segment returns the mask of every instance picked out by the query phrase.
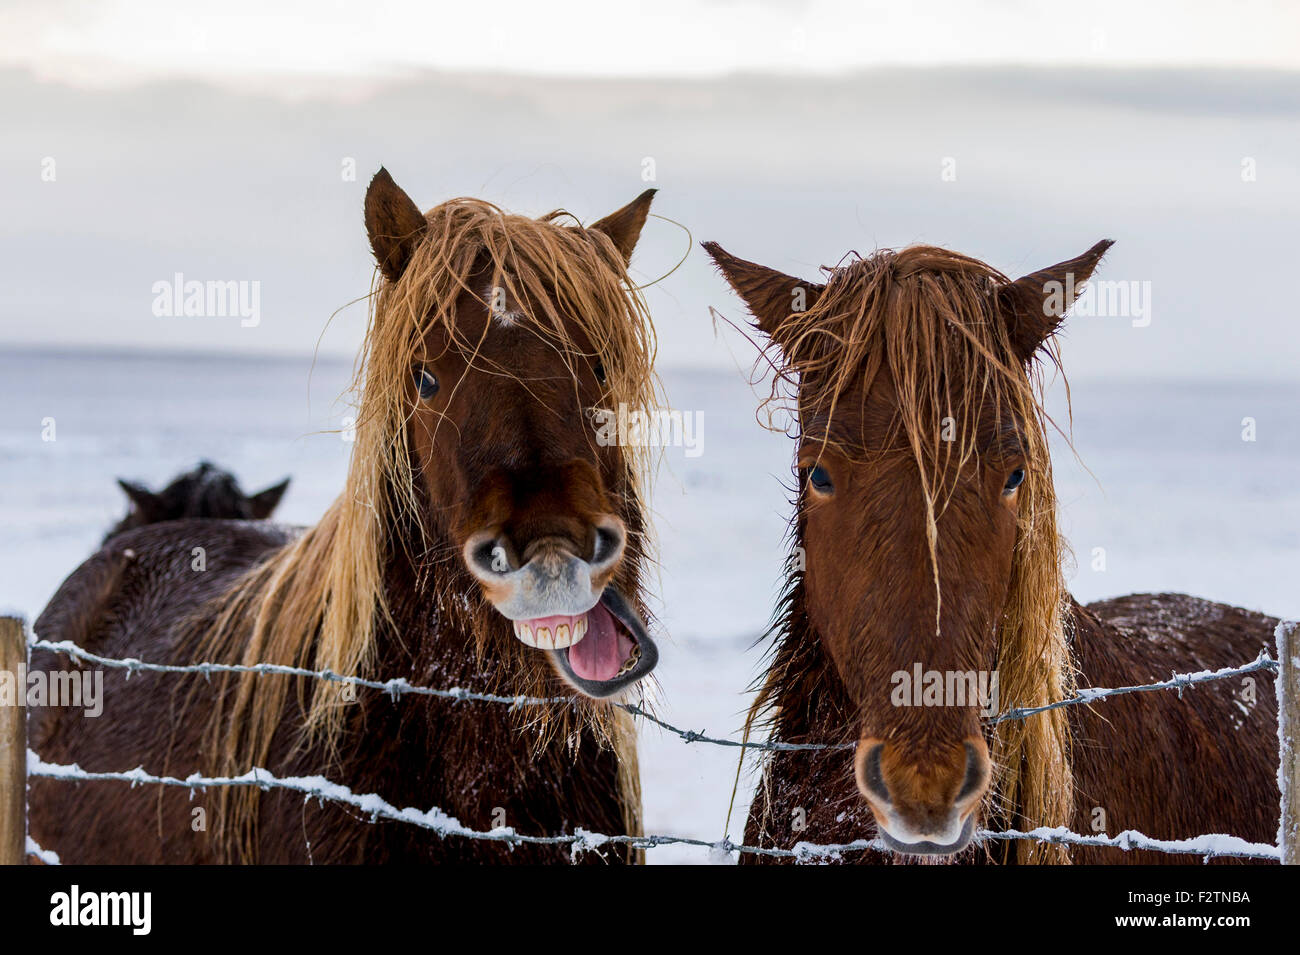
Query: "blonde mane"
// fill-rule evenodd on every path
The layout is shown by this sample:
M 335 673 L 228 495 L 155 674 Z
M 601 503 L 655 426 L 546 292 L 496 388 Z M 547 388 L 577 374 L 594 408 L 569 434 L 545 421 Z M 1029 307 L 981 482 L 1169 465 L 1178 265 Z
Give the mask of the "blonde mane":
M 955 486 L 955 475 L 976 455 L 978 418 L 990 408 L 1012 415 L 1024 431 L 1029 477 L 1022 491 L 1011 581 L 999 628 L 997 662 L 1001 699 L 1011 706 L 1038 706 L 1069 696 L 1074 678 L 1063 621 L 1068 596 L 1062 571 L 1067 549 L 1058 532 L 1047 430 L 1050 422 L 1042 403 L 1043 373 L 1037 362 L 1027 376 L 997 309 L 995 291 L 1009 279 L 980 261 L 942 249 L 920 246 L 858 258 L 830 272 L 827 286 L 806 312 L 789 314 L 772 332 L 768 355 L 776 370 L 765 406 L 770 427 L 779 411 L 826 429 L 849 393 L 865 398 L 877 376 L 887 372 L 895 387 L 900 412 L 892 446 L 910 449 L 921 475 L 927 507 L 927 532 L 938 593 L 937 522 Z M 991 749 L 994 773 L 990 799 L 1003 818 L 1023 817 L 1025 827 L 1070 825 L 1074 811 L 1069 729 L 1064 711 L 1056 709 L 1026 719 L 997 723 Z M 781 644 L 803 609 L 796 593 L 787 593 L 773 657 L 746 724 L 780 725 L 780 697 L 799 681 L 797 653 Z M 1066 862 L 1068 857 L 1062 848 L 1022 840 L 1016 848 L 1020 862 Z M 847 448 L 836 441 L 837 450 L 862 457 L 878 449 Z M 955 440 L 938 442 L 946 417 Z M 1050 340 L 1044 351 L 1059 370 L 1055 346 Z M 802 526 L 796 517 L 795 544 L 801 544 Z M 791 571 L 791 590 L 797 590 L 801 578 Z
M 397 283 L 376 276 L 366 333 L 352 384 L 359 401 L 353 448 L 345 487 L 318 523 L 246 573 L 219 602 L 219 612 L 194 635 L 207 659 L 247 664 L 274 663 L 367 677 L 401 675 L 374 673 L 377 634 L 394 624 L 385 589 L 385 570 L 397 547 L 435 561 L 419 502 L 407 438 L 413 369 L 428 330 L 440 325 L 470 361 L 497 374 L 512 375 L 512 369 L 489 365 L 455 319 L 460 294 L 483 295 L 469 284 L 475 270 L 490 262 L 493 287 L 503 288 L 522 312 L 515 317 L 553 347 L 572 372 L 575 360 L 601 361 L 607 371 L 607 403 L 653 408 L 661 391 L 653 370 L 655 339 L 644 301 L 627 273 L 623 256 L 604 233 L 560 224 L 566 213 L 555 212 L 536 220 L 506 213 L 488 202 L 460 197 L 427 212 L 427 231 Z M 298 745 L 318 744 L 333 765 L 347 710 L 336 683 L 298 681 L 298 713 L 288 713 L 288 679 L 245 675 L 229 679 L 208 724 L 204 745 L 222 773 L 241 773 L 266 764 L 276 732 L 288 721 L 302 724 Z M 585 723 L 620 752 L 624 795 L 638 795 L 633 733 L 625 714 L 584 699 L 576 704 L 517 709 L 517 720 L 537 730 L 536 745 Z M 549 662 L 511 638 L 491 648 L 499 660 L 494 685 L 472 689 L 542 696 L 557 695 Z M 649 466 L 642 449 L 621 448 L 626 476 L 622 515 L 629 529 L 628 558 L 635 574 L 646 551 L 641 504 Z M 475 651 L 482 660 L 493 628 L 509 635 L 486 602 L 467 588 L 444 602 L 454 623 L 474 637 Z M 244 793 L 222 792 L 222 821 L 246 858 L 254 853 L 257 789 Z M 395 528 L 415 526 L 423 540 L 395 539 Z M 590 343 L 594 356 L 578 346 L 574 326 Z M 444 561 L 439 570 L 456 575 L 455 561 Z M 434 580 L 445 591 L 452 583 Z

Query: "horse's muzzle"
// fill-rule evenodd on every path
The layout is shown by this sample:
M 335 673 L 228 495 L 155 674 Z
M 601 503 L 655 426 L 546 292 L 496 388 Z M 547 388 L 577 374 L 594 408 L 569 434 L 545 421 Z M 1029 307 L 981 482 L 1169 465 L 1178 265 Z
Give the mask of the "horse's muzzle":
M 595 522 L 591 560 L 574 555 L 571 543 L 561 538 L 544 538 L 528 543 L 522 559 L 516 557 L 510 541 L 502 535 L 486 531 L 471 535 L 463 550 L 464 560 L 496 610 L 513 622 L 515 636 L 528 646 L 548 651 L 560 676 L 583 695 L 606 699 L 633 685 L 653 669 L 659 656 L 642 620 L 627 599 L 611 583 L 625 549 L 626 529 L 618 518 L 608 514 Z
M 983 738 L 967 739 L 958 750 L 959 758 L 952 760 L 936 757 L 921 768 L 906 761 L 891 745 L 869 737 L 859 741 L 854 765 L 856 782 L 877 823 L 878 832 L 887 846 L 895 852 L 918 855 L 951 855 L 966 849 L 974 836 L 980 802 L 990 781 L 991 768 Z

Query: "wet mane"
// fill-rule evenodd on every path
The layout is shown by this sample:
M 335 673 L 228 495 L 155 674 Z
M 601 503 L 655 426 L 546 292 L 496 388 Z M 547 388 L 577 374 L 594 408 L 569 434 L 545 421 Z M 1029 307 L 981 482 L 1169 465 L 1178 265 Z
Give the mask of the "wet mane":
M 653 372 L 655 341 L 645 304 L 627 274 L 624 258 L 606 234 L 563 223 L 567 213 L 555 212 L 536 220 L 506 213 L 488 202 L 460 197 L 427 212 L 428 230 L 396 283 L 376 274 L 367 329 L 352 385 L 358 400 L 354 445 L 345 486 L 319 522 L 244 575 L 193 637 L 205 659 L 250 663 L 269 662 L 373 678 L 379 632 L 396 628 L 385 573 L 402 551 L 437 597 L 441 623 L 469 636 L 481 662 L 492 630 L 501 628 L 443 542 L 431 538 L 406 436 L 412 372 L 429 329 L 440 325 L 469 362 L 493 373 L 514 376 L 511 369 L 488 364 L 457 320 L 457 302 L 464 291 L 482 299 L 482 289 L 470 287 L 485 274 L 517 304 L 513 320 L 549 343 L 571 371 L 576 360 L 601 361 L 607 371 L 606 402 L 653 408 L 660 390 Z M 241 773 L 265 763 L 276 732 L 288 718 L 288 680 L 248 675 L 231 679 L 213 711 L 204 743 L 221 772 Z M 474 690 L 554 697 L 557 686 L 549 663 L 511 638 L 498 648 L 503 664 L 482 667 L 487 684 Z M 632 739 L 610 709 L 586 701 L 515 711 L 538 730 L 538 744 L 585 721 L 618 748 Z M 334 760 L 346 711 L 336 685 L 317 680 L 313 691 L 298 690 L 301 744 L 318 743 Z M 642 449 L 619 448 L 626 477 L 620 508 L 629 532 L 628 559 L 634 574 L 645 551 L 642 502 L 648 464 Z M 238 793 L 235 824 L 245 830 L 252 825 L 257 793 L 249 804 Z M 596 354 L 586 353 L 569 327 L 577 327 Z M 624 787 L 636 785 L 634 760 Z M 253 844 L 246 830 L 239 837 L 246 848 Z
M 770 427 L 778 417 L 792 416 L 803 438 L 833 443 L 838 451 L 859 458 L 888 450 L 847 446 L 830 432 L 851 394 L 865 402 L 872 383 L 887 373 L 897 393 L 898 411 L 887 446 L 909 450 L 916 462 L 926 499 L 928 536 L 937 594 L 937 522 L 955 486 L 955 476 L 978 452 L 978 420 L 992 408 L 1011 416 L 1023 432 L 1030 475 L 1022 495 L 1011 579 L 999 631 L 997 661 L 1002 699 L 1010 706 L 1036 706 L 1067 696 L 1073 679 L 1062 615 L 1068 596 L 1061 567 L 1067 552 L 1058 532 L 1042 390 L 1042 368 L 1037 362 L 1026 373 L 999 312 L 995 290 L 1009 281 L 1005 275 L 974 259 L 936 247 L 916 246 L 897 251 L 886 250 L 827 271 L 828 283 L 806 311 L 789 313 L 771 333 L 766 358 L 776 370 L 765 406 Z M 1069 825 L 1073 806 L 1068 727 L 1064 711 L 1056 710 L 1028 719 L 997 724 L 992 743 L 994 811 L 999 818 L 1028 825 Z M 769 663 L 748 718 L 748 726 L 767 725 L 776 738 L 807 723 L 811 712 L 795 713 L 796 701 L 812 701 L 827 690 L 807 685 L 819 677 L 818 652 L 804 608 L 802 566 L 793 556 L 804 541 L 803 489 L 799 489 L 785 592 L 774 619 Z M 1022 862 L 1066 858 L 1057 848 L 1024 841 L 1016 849 Z M 954 441 L 937 441 L 948 417 Z M 1046 357 L 1060 368 L 1050 339 Z

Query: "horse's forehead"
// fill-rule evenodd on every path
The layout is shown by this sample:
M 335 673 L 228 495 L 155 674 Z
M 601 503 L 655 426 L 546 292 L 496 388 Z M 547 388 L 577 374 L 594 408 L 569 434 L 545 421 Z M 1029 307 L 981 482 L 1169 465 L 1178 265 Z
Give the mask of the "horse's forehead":
M 466 303 L 471 310 L 478 312 L 478 303 L 482 303 L 491 321 L 497 326 L 508 329 L 515 326 L 523 318 L 526 311 L 525 307 L 508 289 L 505 281 L 498 284 L 490 278 L 477 284 L 475 291 L 477 300 Z
M 848 445 L 880 450 L 898 436 L 904 420 L 903 399 L 888 366 L 883 363 L 870 383 L 858 376 L 836 395 L 833 414 L 825 409 L 808 409 L 804 419 L 804 433 L 818 439 L 827 433 Z M 982 446 L 1006 432 L 1018 434 L 1023 431 L 1024 423 L 1014 408 L 999 407 L 991 397 L 985 396 L 974 413 L 977 443 Z M 964 407 L 962 389 L 957 388 L 950 405 L 933 411 L 939 420 L 933 422 L 937 441 L 948 423 L 955 429 L 959 422 L 966 422 L 971 409 Z
M 567 342 L 561 343 L 553 329 L 540 327 L 534 306 L 526 307 L 497 287 L 480 283 L 461 293 L 456 306 L 454 330 L 441 323 L 433 323 L 425 334 L 423 343 L 425 352 L 431 357 L 457 354 L 469 364 L 485 360 L 502 367 L 518 367 L 532 361 L 554 361 L 558 351 L 571 350 L 586 354 L 592 349 L 582 328 L 562 315 Z
M 887 368 L 882 367 L 869 384 L 860 373 L 834 394 L 834 412 L 827 408 L 810 408 L 804 427 L 817 429 L 831 426 L 841 432 L 851 432 L 865 436 L 888 429 L 895 422 L 899 409 L 898 393 Z M 822 399 L 822 406 L 828 403 Z

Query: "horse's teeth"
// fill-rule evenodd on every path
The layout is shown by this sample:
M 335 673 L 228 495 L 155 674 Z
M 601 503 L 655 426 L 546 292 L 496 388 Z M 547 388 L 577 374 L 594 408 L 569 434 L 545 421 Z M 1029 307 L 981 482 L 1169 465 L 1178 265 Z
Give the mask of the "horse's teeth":
M 556 650 L 569 647 L 581 641 L 587 632 L 588 626 L 585 616 L 571 618 L 572 624 L 565 623 L 557 625 L 553 646 Z
M 528 646 L 544 649 L 563 649 L 577 643 L 587 634 L 589 628 L 588 619 L 584 616 L 570 618 L 570 622 L 556 624 L 554 629 L 544 626 L 535 627 L 531 624 L 520 621 L 514 621 L 514 631 L 517 637 Z
M 620 669 L 617 676 L 621 676 L 633 669 L 641 656 L 641 652 L 639 644 L 634 644 L 631 652 L 628 658 Z

